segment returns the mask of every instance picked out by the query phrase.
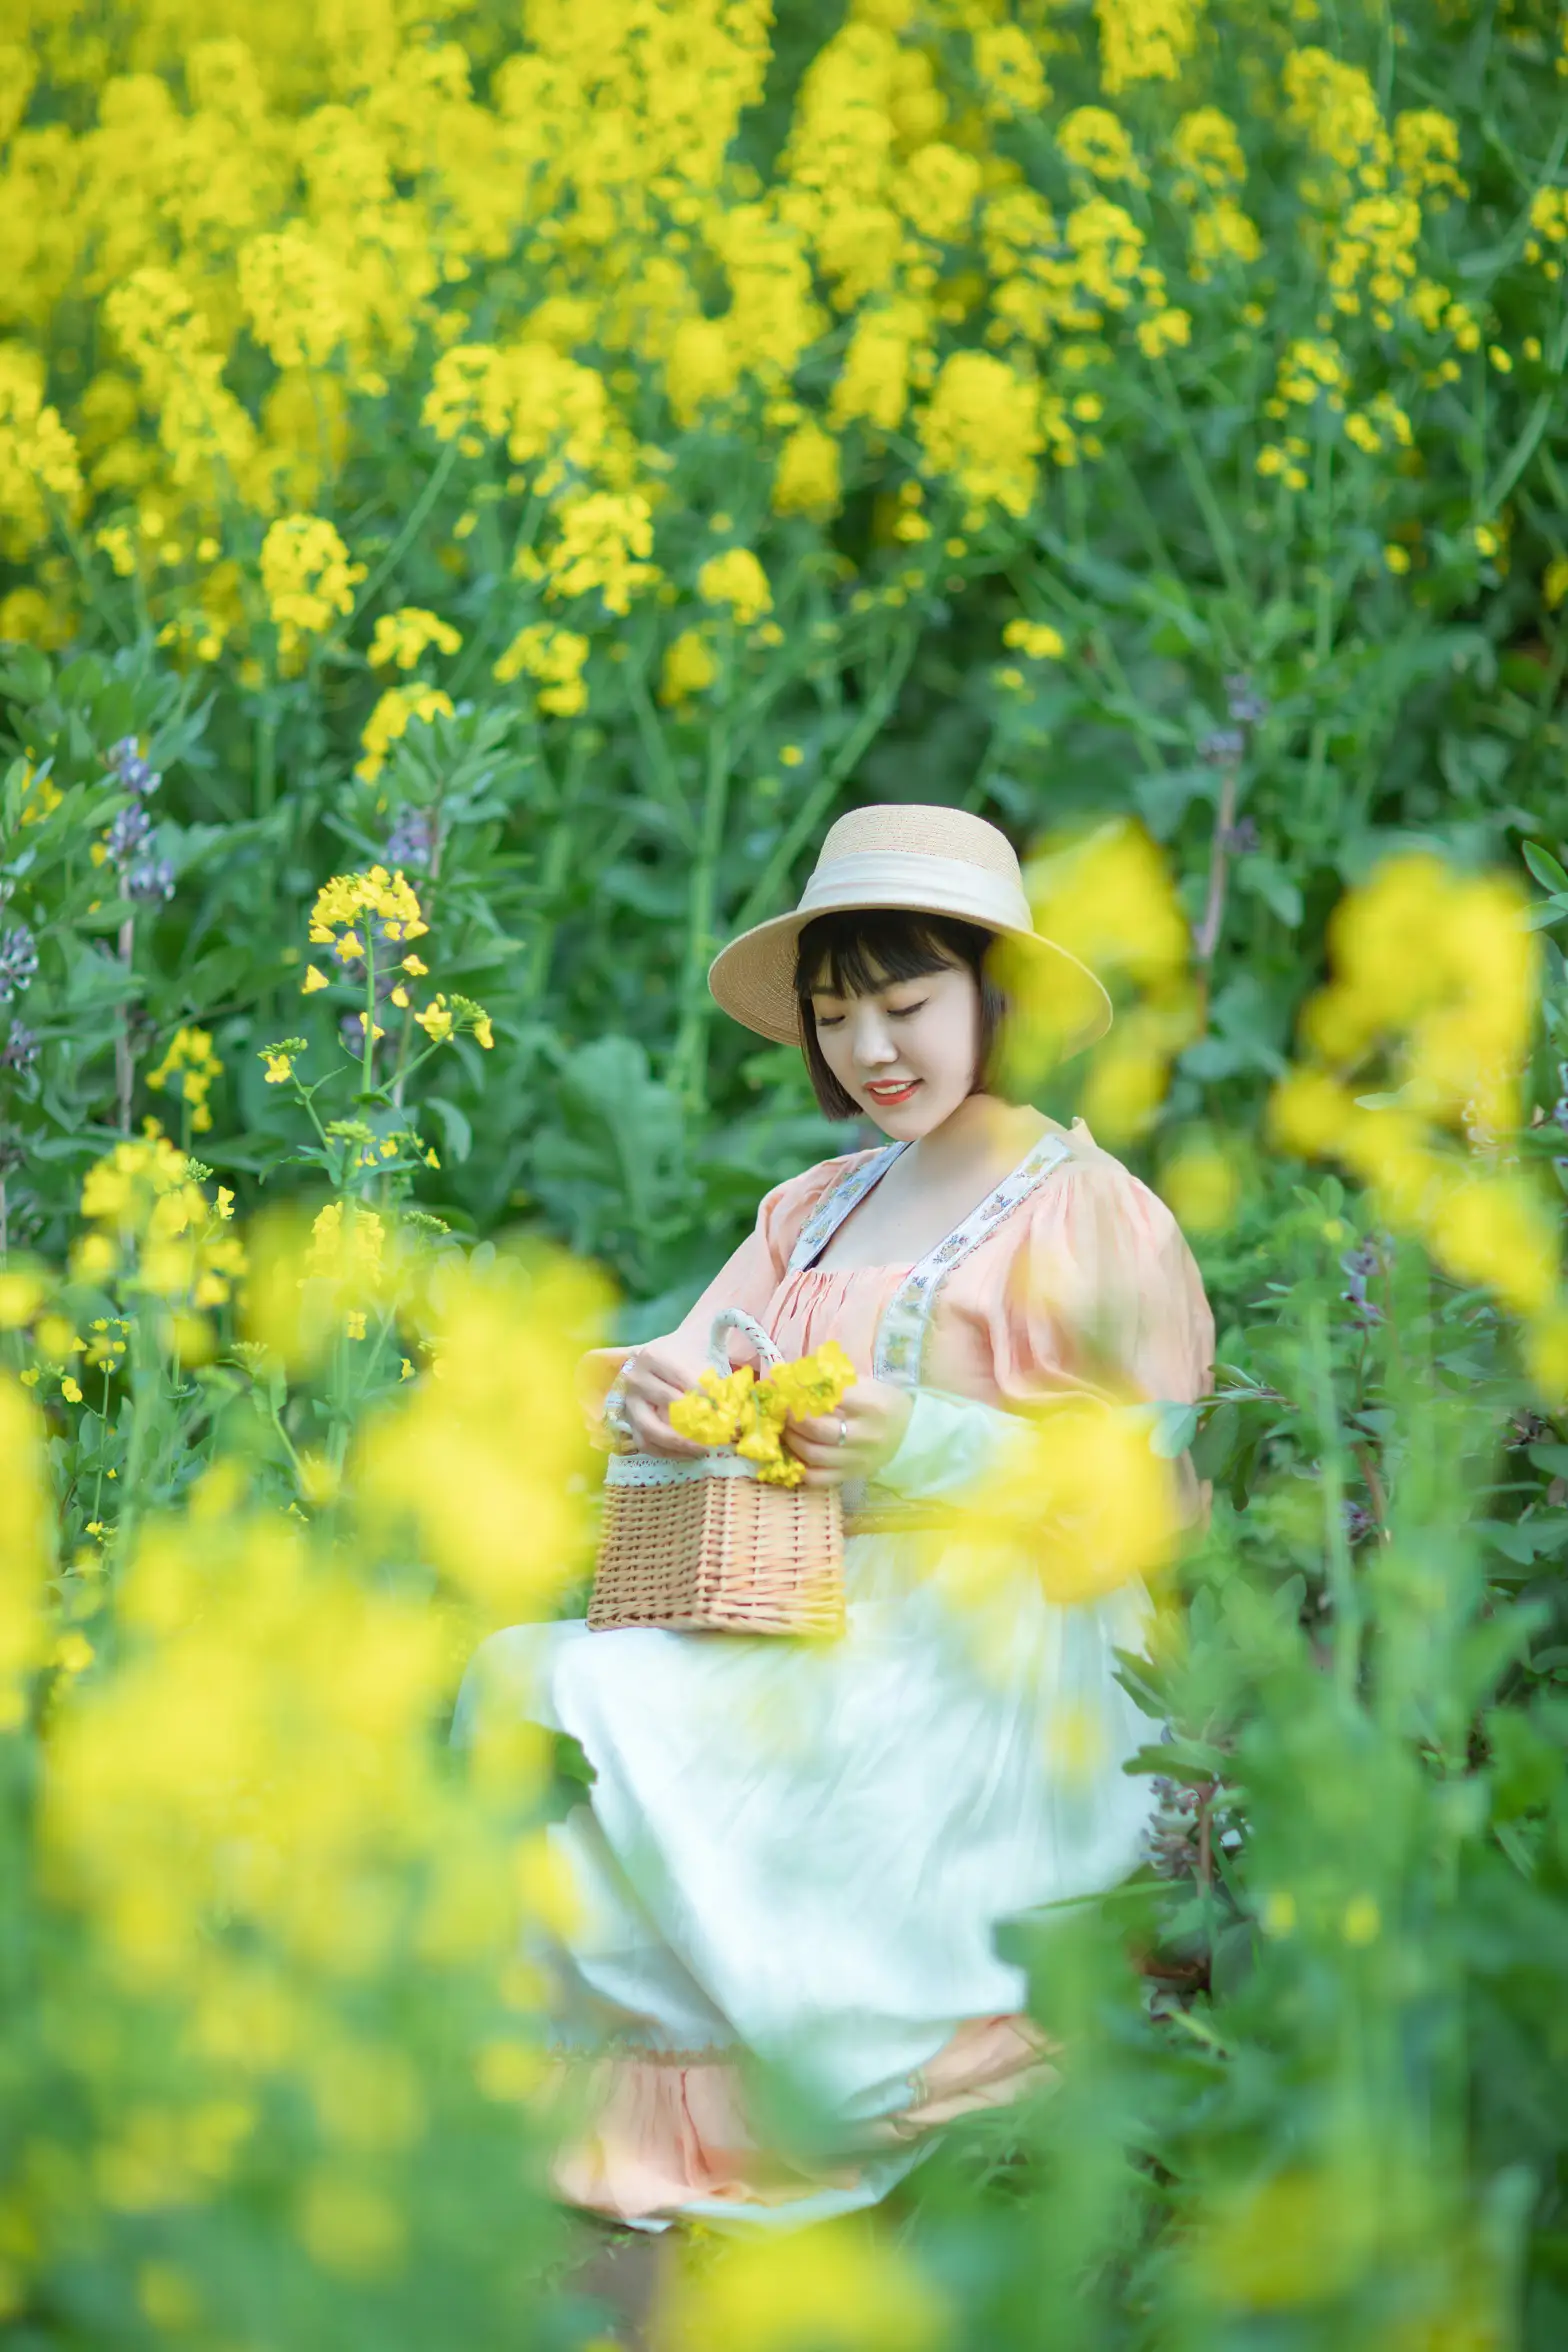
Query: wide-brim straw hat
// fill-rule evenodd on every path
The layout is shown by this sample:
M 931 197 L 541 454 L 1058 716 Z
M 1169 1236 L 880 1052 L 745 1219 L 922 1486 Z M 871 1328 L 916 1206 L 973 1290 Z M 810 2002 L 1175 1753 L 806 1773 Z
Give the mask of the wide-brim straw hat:
M 1079 1052 L 1103 1035 L 1112 1021 L 1112 1003 L 1100 980 L 1069 950 L 1036 931 L 1017 856 L 1000 829 L 968 811 L 920 804 L 881 804 L 850 811 L 832 825 L 797 908 L 747 930 L 724 948 L 709 968 L 709 987 L 720 1007 L 749 1029 L 779 1043 L 803 1044 L 795 977 L 798 938 L 807 924 L 824 913 L 897 909 L 957 918 L 987 929 L 1007 944 L 997 977 L 1021 1003 L 1025 1019 L 1048 1026 L 1061 1056 Z

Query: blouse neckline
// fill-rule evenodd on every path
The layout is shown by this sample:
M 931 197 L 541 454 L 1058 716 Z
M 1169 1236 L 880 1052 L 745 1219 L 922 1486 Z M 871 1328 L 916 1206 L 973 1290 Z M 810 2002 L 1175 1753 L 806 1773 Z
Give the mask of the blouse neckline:
M 789 1273 L 807 1271 L 841 1275 L 897 1272 L 907 1276 L 965 1255 L 1064 1158 L 1071 1156 L 1069 1142 L 1055 1126 L 1047 1127 L 972 1210 L 918 1259 L 827 1269 L 816 1263 L 849 1215 L 911 1145 L 908 1138 L 879 1147 L 826 1191 L 804 1222 L 786 1268 Z

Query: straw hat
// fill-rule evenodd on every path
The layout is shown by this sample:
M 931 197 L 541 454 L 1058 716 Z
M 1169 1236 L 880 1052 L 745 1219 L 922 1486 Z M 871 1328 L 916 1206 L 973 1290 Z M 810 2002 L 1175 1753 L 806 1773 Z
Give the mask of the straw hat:
M 1100 981 L 1072 953 L 1036 932 L 1016 853 L 998 828 L 968 811 L 920 804 L 883 804 L 851 811 L 832 825 L 797 909 L 744 932 L 721 951 L 709 970 L 709 987 L 718 1004 L 739 1022 L 773 1041 L 802 1043 L 795 979 L 797 939 L 807 923 L 828 911 L 900 909 L 953 917 L 984 927 L 1010 944 L 1004 977 L 1050 1010 L 1050 1025 L 1064 1053 L 1078 1052 L 1104 1034 L 1112 1018 L 1110 999 Z

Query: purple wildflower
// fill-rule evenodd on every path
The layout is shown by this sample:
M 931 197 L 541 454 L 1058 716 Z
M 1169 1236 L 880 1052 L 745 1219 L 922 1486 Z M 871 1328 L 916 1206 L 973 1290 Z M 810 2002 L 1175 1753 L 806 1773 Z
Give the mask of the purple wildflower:
M 139 903 L 152 904 L 172 898 L 176 886 L 172 865 L 167 858 L 140 858 L 126 873 L 123 885 L 125 896 Z
M 125 737 L 116 742 L 105 756 L 106 762 L 123 788 L 144 797 L 156 790 L 161 782 L 161 773 L 154 770 L 140 752 L 135 737 Z
M 143 806 L 133 803 L 120 811 L 113 820 L 107 834 L 105 844 L 109 857 L 122 866 L 143 849 L 152 831 L 151 819 Z
M 1239 726 L 1251 726 L 1260 723 L 1268 714 L 1269 705 L 1246 675 L 1232 675 L 1224 680 L 1228 712 L 1232 721 Z
M 1366 1243 L 1341 1257 L 1340 1266 L 1348 1278 L 1348 1286 L 1340 1295 L 1350 1308 L 1350 1322 L 1364 1329 L 1383 1321 L 1383 1310 L 1367 1296 L 1367 1282 L 1381 1267 L 1380 1255 L 1372 1243 Z
M 388 837 L 383 855 L 386 864 L 394 869 L 400 867 L 427 874 L 432 868 L 438 834 L 438 823 L 435 811 L 410 807 L 400 811 Z
M 33 933 L 26 924 L 17 924 L 0 935 L 0 1004 L 9 1002 L 12 996 L 26 989 L 36 975 L 38 967 L 38 953 Z
M 39 1045 L 36 1034 L 19 1021 L 12 1021 L 6 1044 L 0 1051 L 0 1067 L 18 1073 L 23 1073 L 32 1068 L 38 1059 Z

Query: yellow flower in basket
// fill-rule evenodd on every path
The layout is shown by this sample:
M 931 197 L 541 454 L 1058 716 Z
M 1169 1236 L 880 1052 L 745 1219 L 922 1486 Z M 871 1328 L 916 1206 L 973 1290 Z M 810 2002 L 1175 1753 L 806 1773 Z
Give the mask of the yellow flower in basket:
M 782 1436 L 786 1423 L 833 1411 L 856 1376 L 854 1365 L 840 1345 L 831 1339 L 812 1355 L 775 1367 L 762 1382 L 749 1366 L 724 1375 L 710 1369 L 701 1375 L 698 1385 L 670 1406 L 670 1423 L 677 1433 L 705 1446 L 733 1446 L 740 1456 L 756 1464 L 759 1481 L 791 1488 L 802 1483 L 804 1466 L 782 1448 Z

